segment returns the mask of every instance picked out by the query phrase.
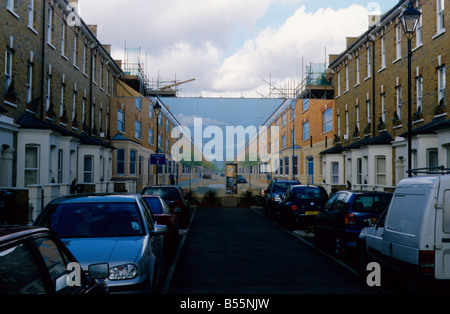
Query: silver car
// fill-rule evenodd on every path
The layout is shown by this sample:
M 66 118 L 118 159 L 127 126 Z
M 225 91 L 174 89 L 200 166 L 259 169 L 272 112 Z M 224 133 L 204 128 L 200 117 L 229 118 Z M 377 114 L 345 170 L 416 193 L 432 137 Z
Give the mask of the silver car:
M 142 199 L 140 195 L 74 195 L 57 199 L 48 204 L 33 224 L 54 230 L 79 262 L 83 270 L 87 271 L 88 264 L 109 263 L 109 276 L 106 281 L 111 292 L 121 291 L 145 293 L 155 292 L 160 281 L 163 267 L 163 234 L 168 231 L 166 226 L 157 225 L 149 207 Z

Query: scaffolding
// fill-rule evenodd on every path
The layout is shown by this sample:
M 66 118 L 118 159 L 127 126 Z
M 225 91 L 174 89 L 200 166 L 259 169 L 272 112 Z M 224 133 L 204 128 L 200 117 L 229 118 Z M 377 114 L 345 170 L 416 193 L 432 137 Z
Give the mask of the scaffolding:
M 124 57 L 122 65 L 122 69 L 124 73 L 123 81 L 129 85 L 134 89 L 146 97 L 153 97 L 157 96 L 168 97 L 176 97 L 178 90 L 178 86 L 195 80 L 194 78 L 182 81 L 177 80 L 175 74 L 175 79 L 170 81 L 161 81 L 158 74 L 157 80 L 150 80 L 146 74 L 145 64 L 141 57 L 141 48 L 128 48 L 125 43 L 124 52 Z
M 311 63 L 305 67 L 305 77 L 299 82 L 289 81 L 282 86 L 276 87 L 272 84 L 271 80 L 268 82 L 264 80 L 270 87 L 269 94 L 264 98 L 286 98 L 291 99 L 300 98 L 329 99 L 333 97 L 333 89 L 331 77 L 327 71 L 326 63 Z

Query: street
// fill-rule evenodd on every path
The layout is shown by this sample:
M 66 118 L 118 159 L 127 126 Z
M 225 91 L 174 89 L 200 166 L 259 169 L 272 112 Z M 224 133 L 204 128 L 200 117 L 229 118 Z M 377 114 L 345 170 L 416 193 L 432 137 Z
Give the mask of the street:
M 381 293 L 377 288 L 370 288 L 349 268 L 316 249 L 311 245 L 288 232 L 261 215 L 257 210 L 249 208 L 197 208 L 179 255 L 176 265 L 168 275 L 163 293 L 174 294 L 338 294 L 368 294 Z

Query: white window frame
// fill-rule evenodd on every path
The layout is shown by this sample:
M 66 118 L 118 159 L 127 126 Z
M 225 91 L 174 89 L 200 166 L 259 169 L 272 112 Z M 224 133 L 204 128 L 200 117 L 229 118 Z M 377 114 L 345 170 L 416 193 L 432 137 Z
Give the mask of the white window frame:
M 400 120 L 402 117 L 402 88 L 400 85 L 396 87 L 396 106 L 397 114 Z
M 386 56 L 385 41 L 385 37 L 384 34 L 381 38 L 381 47 L 380 51 L 381 55 L 381 69 L 385 69 L 386 67 Z
M 24 185 L 27 186 L 31 184 L 39 184 L 40 180 L 39 181 L 40 175 L 39 177 L 40 163 L 40 145 L 28 144 L 25 147 L 25 153 L 24 174 Z M 36 149 L 36 167 L 27 167 L 27 148 L 31 148 Z M 35 182 L 29 183 L 27 183 L 26 176 L 27 172 L 33 172 L 35 176 Z
M 309 128 L 309 121 L 307 121 L 303 123 L 302 128 L 303 137 L 303 141 L 309 140 L 309 133 L 310 135 Z
M 53 9 L 50 5 L 48 8 L 47 15 L 48 13 L 47 20 L 47 45 L 48 43 L 51 47 L 52 45 L 52 36 L 53 18 Z
M 436 1 L 437 5 L 437 14 L 436 19 L 437 19 L 436 23 L 437 27 L 437 34 L 440 34 L 444 32 L 445 31 L 444 10 L 445 7 L 444 6 L 445 0 L 438 0 Z
M 83 182 L 86 183 L 93 183 L 94 179 L 94 156 L 90 155 L 85 155 L 83 158 Z M 89 170 L 86 169 L 86 160 L 90 160 L 91 162 L 91 169 Z M 90 179 L 91 180 L 86 180 L 87 177 L 85 176 L 89 175 Z
M 401 24 L 397 24 L 396 29 L 396 61 L 400 59 L 401 59 L 401 53 L 402 45 L 401 41 L 402 33 Z
M 332 184 L 339 184 L 339 162 L 331 162 L 331 180 Z M 337 166 L 336 168 L 333 166 Z
M 122 109 L 118 109 L 117 114 L 117 130 L 120 132 L 125 132 L 125 114 Z
M 136 120 L 135 121 L 135 138 L 141 140 L 142 138 L 142 123 L 140 121 Z
M 27 86 L 26 84 L 27 89 L 26 98 L 26 102 L 27 104 L 31 103 L 32 99 L 32 82 L 33 70 L 33 66 L 32 62 L 28 62 L 27 67 Z
M 325 133 L 333 130 L 333 117 L 332 108 L 329 108 L 323 112 L 323 132 Z M 327 114 L 330 113 L 331 113 L 328 118 L 327 119 Z
M 356 86 L 360 84 L 360 71 L 359 56 L 357 56 L 356 59 L 356 83 L 355 87 Z
M 387 177 L 386 170 L 387 163 L 386 156 L 375 156 L 375 173 L 375 184 L 377 185 L 381 185 L 385 186 L 387 182 L 386 181 Z M 381 170 L 378 163 L 379 160 L 384 160 L 384 172 L 382 171 Z
M 13 55 L 12 50 L 8 48 L 7 47 L 5 54 L 5 92 L 6 94 L 12 82 L 12 65 L 13 59 L 12 61 Z
M 423 111 L 423 78 L 422 76 L 418 76 L 417 78 L 416 76 L 416 101 L 417 105 L 416 109 L 419 110 L 419 108 Z
M 439 105 L 442 100 L 444 104 L 445 106 L 445 100 L 446 80 L 446 67 L 444 66 L 440 66 L 438 69 L 438 103 Z

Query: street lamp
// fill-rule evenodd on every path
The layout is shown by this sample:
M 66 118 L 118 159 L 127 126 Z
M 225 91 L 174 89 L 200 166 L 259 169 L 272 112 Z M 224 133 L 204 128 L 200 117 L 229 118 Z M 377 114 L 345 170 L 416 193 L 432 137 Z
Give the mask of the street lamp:
M 159 116 L 161 112 L 161 106 L 157 100 L 156 103 L 153 107 L 154 112 L 156 117 L 156 154 L 159 154 Z M 156 167 L 156 185 L 158 185 L 159 169 L 159 164 L 157 164 Z
M 412 116 L 411 109 L 412 105 L 411 86 L 411 59 L 412 55 L 411 46 L 411 41 L 415 34 L 416 28 L 418 24 L 421 14 L 421 12 L 417 10 L 413 7 L 412 1 L 409 1 L 407 8 L 401 14 L 400 18 L 404 33 L 407 38 L 408 48 L 408 177 L 412 177 L 411 167 L 412 169 Z

